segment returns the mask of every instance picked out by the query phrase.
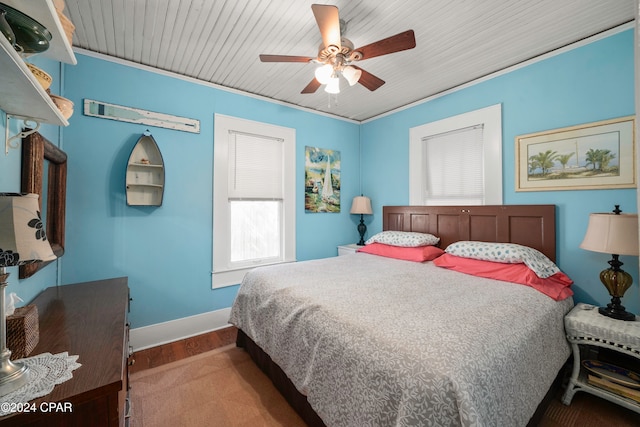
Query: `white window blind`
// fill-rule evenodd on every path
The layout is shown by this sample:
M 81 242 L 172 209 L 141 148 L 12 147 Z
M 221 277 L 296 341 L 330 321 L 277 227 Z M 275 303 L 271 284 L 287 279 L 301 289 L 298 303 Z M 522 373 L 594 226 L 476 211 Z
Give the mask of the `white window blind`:
M 424 177 L 426 181 L 424 199 L 429 205 L 471 205 L 484 203 L 483 132 L 483 125 L 477 125 L 423 138 L 425 160 Z
M 228 195 L 230 199 L 274 200 L 283 198 L 283 140 L 270 138 L 262 136 L 234 132 L 230 135 L 229 154 L 229 166 Z
M 491 106 L 423 124 L 410 129 L 409 184 L 410 205 L 463 205 L 502 204 L 502 143 L 501 104 Z

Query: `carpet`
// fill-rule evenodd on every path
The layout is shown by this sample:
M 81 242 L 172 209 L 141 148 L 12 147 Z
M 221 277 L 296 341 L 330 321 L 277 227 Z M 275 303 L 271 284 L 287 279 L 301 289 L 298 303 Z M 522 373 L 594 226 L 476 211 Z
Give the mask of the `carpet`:
M 221 348 L 157 367 L 135 373 L 130 376 L 132 412 L 130 423 L 131 427 L 162 427 L 167 426 L 178 427 L 183 426 L 196 427 L 200 426 L 215 427 L 256 427 L 260 426 L 305 427 L 304 423 L 282 397 L 269 380 L 256 366 L 245 351 L 232 345 Z
M 247 352 L 233 344 L 227 346 L 132 374 L 130 380 L 131 385 L 130 396 L 132 404 L 131 427 L 187 427 L 306 427 L 304 423 L 275 388 L 271 382 L 253 362 Z M 575 395 L 570 407 L 560 403 L 561 389 L 558 394 L 547 407 L 538 427 L 631 427 L 640 425 L 640 415 L 596 397 L 582 392 Z

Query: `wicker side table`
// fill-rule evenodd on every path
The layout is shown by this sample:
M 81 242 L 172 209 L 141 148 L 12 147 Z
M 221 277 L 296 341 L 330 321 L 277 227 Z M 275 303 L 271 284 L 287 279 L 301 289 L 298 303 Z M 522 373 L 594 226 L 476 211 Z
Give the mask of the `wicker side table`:
M 564 405 L 569 405 L 575 393 L 579 391 L 584 391 L 615 403 L 634 411 L 640 413 L 640 404 L 632 400 L 589 384 L 587 380 L 587 375 L 582 367 L 580 345 L 586 345 L 604 348 L 619 352 L 640 360 L 640 317 L 635 321 L 625 321 L 609 318 L 598 313 L 597 307 L 590 305 L 579 303 L 574 308 L 564 319 L 567 338 L 571 346 L 574 360 L 572 374 L 562 399 Z

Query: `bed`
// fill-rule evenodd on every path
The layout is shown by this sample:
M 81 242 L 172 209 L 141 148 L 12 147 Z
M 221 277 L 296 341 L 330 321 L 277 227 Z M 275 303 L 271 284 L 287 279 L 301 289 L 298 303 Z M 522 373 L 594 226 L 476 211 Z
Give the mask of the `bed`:
M 467 274 L 436 266 L 433 262 L 414 262 L 356 252 L 345 256 L 258 268 L 245 276 L 231 311 L 230 322 L 238 328 L 237 345 L 245 348 L 305 421 L 312 426 L 525 426 L 530 420 L 571 353 L 563 329 L 563 317 L 574 305 L 571 296 L 556 301 L 535 288 Z M 439 237 L 441 249 L 460 241 L 509 242 L 535 249 L 555 263 L 555 205 L 511 205 L 507 206 L 383 206 L 383 230 L 428 233 Z

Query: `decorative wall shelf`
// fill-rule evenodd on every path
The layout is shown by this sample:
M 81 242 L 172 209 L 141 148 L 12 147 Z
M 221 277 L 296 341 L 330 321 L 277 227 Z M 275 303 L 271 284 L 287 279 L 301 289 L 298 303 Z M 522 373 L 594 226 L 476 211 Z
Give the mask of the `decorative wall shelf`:
M 1 0 L 0 2 L 24 13 L 40 23 L 52 34 L 52 38 L 49 48 L 40 55 L 62 62 L 68 63 L 72 65 L 76 65 L 77 61 L 73 52 L 72 47 L 66 36 L 63 28 L 52 0 Z
M 27 67 L 24 61 L 2 34 L 0 34 L 0 86 L 0 109 L 13 117 L 25 119 L 62 126 L 67 126 L 68 122 L 64 117 Z M 70 45 L 66 37 L 54 6 L 51 0 L 31 0 L 27 1 L 15 0 L 2 0 L 1 2 L 21 11 L 44 25 L 52 33 L 52 39 L 48 50 L 40 54 L 55 60 L 72 64 L 76 64 L 77 62 Z
M 126 186 L 127 204 L 131 206 L 160 206 L 162 202 L 164 190 L 165 174 L 163 158 L 157 144 L 151 135 L 147 130 L 138 140 L 132 151 L 128 161 L 126 176 Z

